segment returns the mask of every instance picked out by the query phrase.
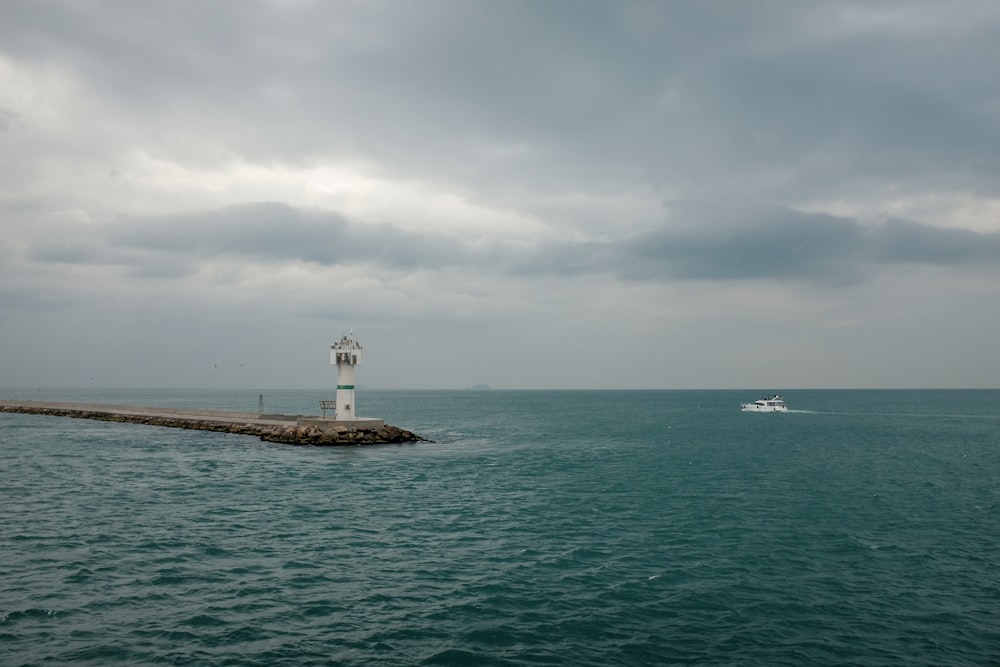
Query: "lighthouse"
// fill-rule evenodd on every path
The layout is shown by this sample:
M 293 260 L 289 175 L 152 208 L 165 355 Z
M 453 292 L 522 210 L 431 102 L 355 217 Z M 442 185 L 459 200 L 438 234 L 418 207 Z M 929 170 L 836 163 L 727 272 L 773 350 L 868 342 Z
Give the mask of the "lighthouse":
M 352 338 L 353 332 L 350 337 L 346 335 L 342 336 L 341 340 L 331 345 L 331 365 L 335 364 L 337 368 L 336 414 L 338 420 L 354 420 L 356 415 L 355 394 L 355 367 L 361 363 L 362 349 L 360 344 Z

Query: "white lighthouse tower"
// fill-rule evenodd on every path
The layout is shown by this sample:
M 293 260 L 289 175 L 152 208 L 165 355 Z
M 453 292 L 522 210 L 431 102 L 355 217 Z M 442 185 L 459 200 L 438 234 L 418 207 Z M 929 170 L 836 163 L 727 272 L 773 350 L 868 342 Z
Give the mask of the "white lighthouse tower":
M 338 420 L 354 420 L 356 416 L 355 393 L 355 367 L 361 363 L 362 351 L 361 345 L 345 334 L 341 340 L 331 345 L 331 365 L 335 364 L 337 368 L 336 414 Z

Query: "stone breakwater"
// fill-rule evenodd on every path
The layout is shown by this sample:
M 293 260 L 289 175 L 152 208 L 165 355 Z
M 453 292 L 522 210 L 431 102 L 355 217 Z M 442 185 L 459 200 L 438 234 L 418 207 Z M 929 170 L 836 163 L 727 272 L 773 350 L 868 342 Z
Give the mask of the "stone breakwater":
M 150 412 L 151 408 L 107 409 L 57 407 L 53 406 L 6 403 L 0 403 L 0 412 L 47 415 L 115 422 L 120 422 L 258 436 L 261 440 L 286 444 L 324 446 L 349 446 L 419 442 L 429 441 L 410 431 L 389 425 L 381 424 L 376 428 L 356 428 L 340 423 L 324 429 L 316 425 L 301 425 L 293 421 L 256 418 L 247 413 L 211 413 L 218 416 L 190 416 L 179 414 L 157 414 Z

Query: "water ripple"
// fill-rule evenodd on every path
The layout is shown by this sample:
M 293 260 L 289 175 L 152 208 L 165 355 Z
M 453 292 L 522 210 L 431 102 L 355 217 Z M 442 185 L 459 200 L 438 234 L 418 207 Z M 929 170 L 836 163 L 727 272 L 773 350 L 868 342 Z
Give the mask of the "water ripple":
M 337 450 L 282 448 L 242 437 L 21 415 L 0 415 L 0 503 L 0 645 L 6 665 L 51 663 L 221 665 L 417 664 L 580 665 L 700 663 L 715 664 L 987 664 L 1000 661 L 1000 631 L 995 621 L 1000 598 L 999 452 L 995 419 L 949 417 L 946 429 L 933 419 L 898 416 L 927 410 L 894 406 L 867 416 L 807 412 L 782 420 L 746 419 L 728 405 L 706 409 L 706 394 L 647 393 L 618 405 L 626 416 L 613 434 L 603 433 L 589 394 L 525 395 L 454 395 L 449 413 L 426 418 L 442 442 L 411 447 Z

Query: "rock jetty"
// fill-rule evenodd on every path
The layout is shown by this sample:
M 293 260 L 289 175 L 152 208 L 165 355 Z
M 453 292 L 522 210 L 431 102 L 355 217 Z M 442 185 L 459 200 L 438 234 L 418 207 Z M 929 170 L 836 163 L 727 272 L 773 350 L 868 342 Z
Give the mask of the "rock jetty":
M 383 423 L 379 420 L 371 420 L 374 424 L 328 421 L 315 418 L 302 419 L 292 416 L 215 411 L 154 408 L 126 406 L 109 406 L 31 402 L 0 401 L 0 412 L 34 414 L 150 425 L 258 436 L 263 441 L 287 444 L 321 446 L 352 446 L 399 443 L 428 442 L 426 439 L 410 431 Z

